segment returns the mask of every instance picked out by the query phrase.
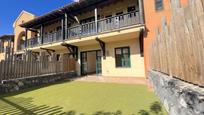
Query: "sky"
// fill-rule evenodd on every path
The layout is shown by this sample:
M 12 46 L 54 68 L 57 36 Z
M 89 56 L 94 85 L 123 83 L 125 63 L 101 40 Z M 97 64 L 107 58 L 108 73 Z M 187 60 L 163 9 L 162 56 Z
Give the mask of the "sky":
M 37 16 L 40 16 L 46 13 L 56 9 L 76 0 L 0 0 L 0 36 L 6 34 L 13 34 L 13 24 L 17 17 L 18 17 L 22 10 L 24 10 L 33 14 Z

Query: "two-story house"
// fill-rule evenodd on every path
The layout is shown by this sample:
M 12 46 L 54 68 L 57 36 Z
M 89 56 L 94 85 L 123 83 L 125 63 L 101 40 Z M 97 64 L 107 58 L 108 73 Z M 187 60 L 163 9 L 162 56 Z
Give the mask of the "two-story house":
M 76 70 L 79 75 L 95 74 L 104 76 L 137 77 L 144 77 L 144 69 L 143 46 L 143 33 L 145 28 L 144 23 L 144 19 L 143 0 L 127 0 L 129 1 L 121 0 L 81 0 L 78 2 L 74 2 L 56 10 L 50 12 L 42 16 L 38 17 L 30 17 L 34 18 L 29 21 L 24 20 L 24 22 L 20 21 L 21 24 L 16 24 L 20 28 L 25 28 L 23 41 L 26 50 L 30 50 L 36 53 L 46 52 L 49 59 L 50 52 L 57 54 L 60 58 L 60 55 L 68 55 L 72 58 L 76 58 Z M 18 39 L 18 45 L 21 45 L 21 40 L 19 35 L 14 37 Z
M 53 53 L 57 54 L 58 59 L 63 55 L 67 55 L 71 58 L 75 58 L 76 62 L 75 64 L 78 75 L 95 74 L 105 76 L 131 77 L 140 78 L 145 78 L 145 73 L 149 68 L 149 47 L 152 41 L 155 37 L 156 30 L 160 25 L 162 17 L 166 17 L 168 23 L 171 17 L 170 5 L 171 5 L 169 0 L 79 0 L 79 2 L 74 2 L 44 15 L 37 17 L 30 13 L 23 11 L 16 20 L 14 24 L 15 42 L 15 53 L 17 57 L 21 57 L 25 50 L 30 50 L 39 55 L 43 52 L 45 52 L 48 58 Z M 187 0 L 180 0 L 182 6 L 187 4 Z

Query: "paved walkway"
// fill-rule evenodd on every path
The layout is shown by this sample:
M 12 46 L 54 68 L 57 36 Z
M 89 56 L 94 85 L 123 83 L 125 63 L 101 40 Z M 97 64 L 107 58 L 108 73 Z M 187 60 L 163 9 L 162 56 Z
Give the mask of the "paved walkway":
M 137 77 L 139 78 L 133 77 L 111 77 L 103 76 L 91 75 L 87 75 L 89 76 L 85 76 L 74 79 L 74 80 L 79 81 L 95 82 L 99 82 L 110 83 L 116 83 L 131 84 L 139 84 L 146 85 L 147 83 L 147 81 L 145 77 Z

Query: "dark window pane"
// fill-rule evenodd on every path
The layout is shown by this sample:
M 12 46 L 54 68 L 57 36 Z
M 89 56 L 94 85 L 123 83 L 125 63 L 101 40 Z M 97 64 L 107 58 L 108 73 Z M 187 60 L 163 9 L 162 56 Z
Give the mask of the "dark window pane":
M 130 51 L 129 47 L 124 47 L 122 48 L 116 48 L 115 51 L 116 67 L 130 67 Z
M 122 67 L 122 62 L 121 59 L 122 61 L 122 56 L 120 55 L 116 55 L 116 67 Z
M 57 55 L 57 61 L 61 60 L 60 59 L 60 55 L 58 53 Z
M 163 8 L 163 0 L 155 0 L 155 5 L 156 11 L 162 10 Z
M 128 9 L 128 12 L 132 12 L 136 10 L 136 7 L 134 6 L 130 6 L 132 7 L 128 7 L 127 11 Z

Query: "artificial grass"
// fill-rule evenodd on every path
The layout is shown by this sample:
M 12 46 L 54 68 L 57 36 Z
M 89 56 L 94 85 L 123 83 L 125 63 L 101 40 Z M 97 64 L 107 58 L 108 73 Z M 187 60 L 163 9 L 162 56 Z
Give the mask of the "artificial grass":
M 159 101 L 157 97 L 153 93 L 148 91 L 146 86 L 140 85 L 127 85 L 123 84 L 103 83 L 78 82 L 77 82 L 64 82 L 59 84 L 55 84 L 39 88 L 30 89 L 20 93 L 13 93 L 5 95 L 0 96 L 0 114 L 16 114 L 14 115 L 22 114 L 26 114 L 57 115 L 61 114 L 70 115 L 110 115 L 114 114 L 115 115 L 119 114 L 126 115 L 139 115 L 139 111 L 142 115 L 143 114 L 148 112 L 151 115 L 150 109 L 152 104 Z M 166 115 L 162 107 L 160 114 Z

